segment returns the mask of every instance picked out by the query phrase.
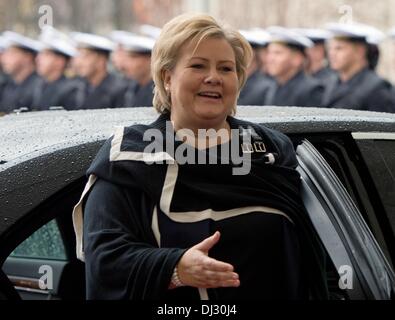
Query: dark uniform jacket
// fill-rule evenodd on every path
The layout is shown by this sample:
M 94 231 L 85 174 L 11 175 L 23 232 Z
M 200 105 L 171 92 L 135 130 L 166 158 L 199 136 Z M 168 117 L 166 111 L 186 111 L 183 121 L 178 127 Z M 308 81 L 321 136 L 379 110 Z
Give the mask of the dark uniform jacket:
M 324 96 L 323 103 L 325 107 L 364 110 L 384 112 L 395 112 L 394 100 L 391 94 L 392 87 L 390 83 L 384 79 L 380 78 L 376 73 L 368 68 L 365 68 L 359 72 L 346 82 L 342 82 L 338 77 L 331 79 L 330 83 L 328 83 Z
M 33 109 L 38 110 L 47 110 L 51 107 L 62 107 L 67 110 L 73 110 L 77 105 L 77 94 L 79 89 L 79 85 L 76 81 L 68 79 L 63 76 L 56 81 L 49 83 L 43 79 L 37 87 L 34 96 Z
M 336 72 L 329 67 L 325 67 L 312 74 L 311 77 L 319 81 L 325 86 L 327 85 L 328 79 L 331 79 L 337 76 Z
M 322 97 L 324 90 L 323 85 L 318 81 L 307 75 L 302 71 L 300 71 L 291 79 L 286 83 L 282 85 L 276 83 L 270 88 L 265 101 L 265 105 L 280 106 L 288 106 L 311 107 L 320 107 L 322 104 Z
M 238 101 L 238 105 L 244 105 L 261 106 L 265 104 L 265 98 L 268 90 L 273 82 L 273 79 L 272 79 L 258 71 L 256 71 L 247 79 L 246 83 L 241 92 Z
M 38 75 L 34 72 L 21 83 L 17 84 L 12 80 L 8 81 L 7 85 L 5 87 L 1 98 L 0 107 L 0 111 L 8 113 L 13 111 L 14 109 L 25 108 L 31 109 L 33 105 L 34 93 L 38 84 L 40 83 L 41 79 Z
M 150 81 L 147 85 L 143 86 L 139 85 L 137 81 L 132 80 L 128 80 L 128 86 L 126 91 L 124 95 L 120 97 L 120 101 L 116 104 L 126 108 L 143 107 L 150 107 L 153 105 L 153 101 L 154 93 L 153 95 L 154 87 L 154 82 Z
M 321 247 L 306 213 L 299 193 L 300 177 L 296 169 L 297 161 L 292 143 L 285 135 L 264 127 L 229 117 L 228 121 L 232 129 L 239 129 L 242 136 L 249 128 L 254 132 L 250 147 L 255 146 L 250 173 L 245 175 L 233 175 L 232 170 L 239 165 L 233 162 L 221 164 L 181 164 L 173 160 L 175 152 L 167 148 L 165 153 L 157 149 L 152 153 L 145 148 L 152 142 L 142 138 L 148 129 L 156 129 L 163 134 L 163 145 L 173 141 L 176 149 L 180 147 L 196 153 L 196 157 L 207 156 L 206 150 L 197 150 L 174 139 L 174 133 L 164 129 L 170 124 L 170 115 L 163 115 L 153 124 L 121 128 L 106 142 L 88 171 L 89 181 L 80 202 L 74 210 L 73 218 L 77 239 L 77 255 L 86 261 L 87 299 L 198 300 L 205 296 L 211 299 L 307 299 L 307 287 L 315 298 L 327 298 L 327 292 L 322 270 L 324 262 Z M 221 241 L 210 251 L 210 257 L 231 263 L 239 274 L 242 285 L 238 288 L 199 289 L 190 287 L 168 290 L 174 268 L 186 250 L 212 235 L 216 230 L 222 233 Z M 228 156 L 227 151 L 213 155 L 208 154 L 218 159 Z M 239 143 L 235 143 L 239 155 L 241 148 Z M 155 155 L 154 165 L 148 155 Z
M 4 90 L 7 84 L 10 80 L 8 75 L 5 74 L 0 71 L 0 100 L 1 102 L 1 97 Z
M 118 108 L 123 106 L 119 105 L 120 97 L 124 95 L 126 90 L 126 85 L 123 79 L 113 74 L 108 74 L 101 83 L 97 87 L 93 87 L 86 81 L 81 81 L 81 87 L 78 94 L 77 99 L 77 109 L 91 109 L 114 108 Z

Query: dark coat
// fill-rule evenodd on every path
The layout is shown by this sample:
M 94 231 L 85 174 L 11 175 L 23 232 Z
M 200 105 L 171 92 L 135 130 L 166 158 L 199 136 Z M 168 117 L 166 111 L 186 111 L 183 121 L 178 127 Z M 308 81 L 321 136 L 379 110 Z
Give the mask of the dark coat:
M 329 67 L 324 67 L 310 76 L 319 81 L 325 86 L 326 86 L 328 79 L 332 78 L 337 76 L 337 74 L 334 70 Z
M 264 75 L 258 71 L 254 72 L 248 79 L 239 96 L 238 105 L 265 105 L 265 98 L 268 91 L 274 80 L 268 77 L 269 76 Z
M 77 234 L 77 251 L 86 261 L 87 299 L 97 299 L 178 300 L 182 299 L 199 300 L 200 292 L 195 288 L 190 287 L 167 290 L 174 268 L 186 250 L 219 230 L 223 235 L 219 244 L 210 251 L 210 256 L 234 265 L 243 284 L 240 288 L 220 288 L 207 290 L 208 297 L 213 300 L 252 299 L 295 299 L 306 297 L 304 289 L 308 287 L 317 295 L 327 297 L 326 287 L 323 278 L 322 250 L 305 212 L 299 192 L 300 176 L 296 170 L 297 160 L 292 143 L 285 135 L 262 126 L 228 117 L 232 129 L 254 131 L 252 142 L 266 147 L 252 154 L 251 171 L 248 175 L 232 175 L 234 164 L 201 165 L 169 163 L 147 164 L 143 155 L 149 143 L 144 137 L 147 130 L 156 129 L 163 133 L 165 144 L 171 140 L 177 148 L 182 142 L 174 140 L 174 131 L 165 132 L 171 116 L 167 114 L 162 116 L 153 124 L 148 126 L 140 125 L 119 129 L 115 135 L 106 142 L 88 171 L 89 181 L 83 197 L 73 213 Z M 258 213 L 260 205 L 281 210 L 285 215 Z M 217 160 L 230 156 L 226 151 L 214 154 Z M 267 157 L 270 153 L 276 159 L 268 165 Z M 251 209 L 251 214 L 243 214 L 243 208 Z M 174 157 L 174 151 L 167 150 L 166 155 Z M 206 156 L 204 151 L 198 151 L 197 157 Z M 203 212 L 208 212 L 210 217 L 203 218 Z M 159 152 L 157 160 L 165 153 Z
M 307 75 L 302 71 L 300 71 L 291 79 L 286 83 L 282 85 L 275 83 L 270 88 L 265 100 L 265 105 L 282 106 L 316 107 L 320 107 L 322 104 L 322 97 L 324 90 L 324 86 L 318 81 Z
M 5 74 L 0 71 L 0 102 L 1 100 L 2 94 L 6 86 L 10 80 L 10 78 Z
M 384 79 L 380 78 L 375 72 L 367 68 L 365 68 L 355 75 L 351 79 L 346 82 L 342 82 L 338 77 L 331 79 L 327 86 L 324 96 L 323 102 L 325 107 L 364 110 L 384 112 L 395 112 L 394 98 L 391 95 L 392 87 L 390 83 Z
M 22 108 L 26 108 L 31 109 L 33 105 L 34 93 L 38 84 L 41 82 L 41 78 L 34 72 L 21 83 L 17 84 L 12 80 L 9 81 L 5 87 L 1 98 L 0 107 L 0 112 L 9 113 L 16 109 Z
M 85 81 L 81 81 L 81 85 L 79 90 L 77 102 L 77 109 L 92 109 L 115 108 L 122 107 L 122 105 L 119 105 L 120 97 L 124 95 L 126 90 L 126 84 L 123 79 L 117 76 L 112 74 L 108 74 L 101 83 L 97 87 L 93 87 Z
M 149 107 L 153 105 L 153 100 L 154 94 L 153 95 L 154 88 L 154 84 L 152 80 L 146 86 L 140 86 L 136 81 L 132 80 L 128 80 L 129 82 L 127 89 L 124 95 L 120 99 L 118 104 L 122 107 L 130 108 L 139 107 Z
M 67 110 L 75 108 L 77 104 L 77 93 L 79 89 L 79 85 L 76 81 L 68 79 L 63 76 L 61 78 L 53 82 L 49 83 L 43 80 L 41 82 L 36 88 L 34 96 L 33 109 L 38 110 L 47 110 L 51 107 L 62 107 Z

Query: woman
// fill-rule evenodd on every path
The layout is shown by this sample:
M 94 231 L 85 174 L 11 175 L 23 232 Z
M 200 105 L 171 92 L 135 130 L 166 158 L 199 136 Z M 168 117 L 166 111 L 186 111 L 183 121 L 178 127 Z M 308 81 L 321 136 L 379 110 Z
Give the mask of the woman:
M 237 31 L 221 26 L 209 15 L 183 15 L 174 19 L 165 26 L 155 46 L 152 57 L 152 67 L 155 86 L 154 106 L 161 115 L 156 122 L 148 126 L 139 125 L 121 129 L 105 144 L 88 171 L 90 178 L 81 200 L 74 211 L 74 223 L 77 236 L 77 254 L 86 261 L 87 299 L 302 299 L 310 296 L 323 298 L 326 292 L 321 272 L 322 263 L 320 247 L 305 216 L 299 194 L 300 177 L 295 170 L 297 162 L 293 147 L 288 138 L 278 132 L 233 118 L 239 93 L 246 80 L 246 69 L 252 55 L 251 47 Z M 236 165 L 227 145 L 234 148 L 237 132 L 243 137 L 251 132 L 251 140 L 237 145 L 237 155 L 249 154 L 250 167 L 247 174 L 234 174 Z M 174 143 L 174 151 L 147 153 L 150 143 L 144 135 L 156 129 L 156 150 Z M 214 129 L 222 134 L 221 138 L 199 140 L 198 131 Z M 186 153 L 215 164 L 194 164 L 192 160 L 181 165 L 180 155 Z

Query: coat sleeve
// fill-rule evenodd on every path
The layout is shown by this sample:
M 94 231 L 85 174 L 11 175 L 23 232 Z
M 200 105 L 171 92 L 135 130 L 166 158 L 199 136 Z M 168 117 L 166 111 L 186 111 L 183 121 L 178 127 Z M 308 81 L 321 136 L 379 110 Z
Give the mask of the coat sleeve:
M 153 206 L 143 192 L 137 188 L 123 188 L 103 180 L 98 180 L 86 200 L 84 214 L 84 243 L 86 267 L 87 300 L 124 300 L 128 299 L 147 300 L 154 300 L 161 299 L 166 296 L 173 271 L 179 260 L 186 251 L 182 249 L 157 247 L 150 227 Z

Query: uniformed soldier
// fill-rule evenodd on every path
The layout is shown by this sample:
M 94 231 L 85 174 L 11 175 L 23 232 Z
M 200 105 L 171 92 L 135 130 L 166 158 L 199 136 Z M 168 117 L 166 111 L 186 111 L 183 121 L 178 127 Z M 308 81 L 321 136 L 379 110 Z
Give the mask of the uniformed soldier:
M 312 41 L 295 31 L 279 27 L 272 27 L 267 30 L 272 34 L 268 50 L 268 73 L 275 78 L 275 83 L 270 89 L 266 97 L 265 105 L 282 106 L 320 107 L 322 103 L 322 96 L 324 89 L 323 85 L 317 80 L 305 74 L 304 68 L 306 63 L 306 49 L 313 46 Z
M 37 64 L 37 72 L 43 79 L 40 85 L 36 88 L 34 96 L 33 108 L 37 110 L 47 110 L 51 107 L 62 107 L 66 109 L 74 109 L 77 104 L 76 98 L 79 88 L 76 82 L 66 78 L 65 71 L 70 59 L 76 55 L 76 49 L 67 35 L 49 26 L 44 28 L 40 38 L 43 48 L 38 55 L 36 60 Z
M 375 71 L 378 65 L 380 58 L 380 49 L 379 45 L 384 41 L 386 37 L 384 33 L 381 31 L 371 26 L 362 24 L 358 24 L 358 27 L 363 30 L 367 35 L 367 39 L 368 49 L 367 53 L 368 61 L 368 65 L 371 70 Z
M 113 33 L 113 39 L 118 45 L 118 49 L 123 51 L 122 71 L 127 79 L 128 84 L 126 92 L 120 99 L 118 104 L 124 107 L 145 107 L 152 106 L 154 85 L 151 73 L 151 53 L 156 41 L 152 38 L 146 37 L 124 32 L 119 34 L 115 37 Z
M 240 30 L 240 33 L 245 37 L 252 47 L 254 51 L 254 56 L 252 61 L 248 68 L 247 73 L 248 78 L 244 87 L 240 93 L 238 101 L 238 105 L 256 105 L 261 106 L 265 104 L 265 98 L 268 91 L 273 81 L 269 76 L 267 76 L 261 72 L 262 68 L 259 53 L 259 49 L 267 47 L 268 43 L 267 39 L 260 37 L 255 31 Z
M 391 93 L 392 87 L 390 83 L 380 77 L 372 70 L 372 66 L 369 60 L 369 45 L 372 41 L 372 27 L 368 27 L 360 24 L 345 24 L 333 23 L 328 25 L 328 29 L 332 34 L 332 38 L 329 42 L 329 58 L 331 66 L 339 75 L 329 82 L 326 88 L 323 102 L 326 107 L 391 112 L 395 111 L 394 103 Z
M 262 44 L 263 42 L 263 45 L 258 46 L 256 49 L 257 55 L 259 59 L 259 64 L 261 69 L 261 73 L 270 79 L 273 80 L 267 71 L 267 65 L 268 47 L 269 41 L 271 37 L 270 33 L 265 30 L 266 29 L 258 28 L 253 28 L 249 30 L 249 31 L 253 33 L 254 37 L 257 37 Z
M 123 64 L 126 58 L 127 52 L 119 39 L 121 39 L 125 36 L 132 34 L 128 32 L 121 30 L 114 30 L 116 31 L 112 31 L 110 35 L 110 39 L 115 43 L 115 47 L 111 55 L 111 61 L 114 68 L 117 73 L 122 77 L 126 79 L 126 76 L 125 76 Z
M 308 38 L 313 42 L 313 47 L 306 49 L 307 57 L 307 64 L 305 70 L 307 74 L 320 81 L 324 86 L 326 83 L 328 78 L 336 76 L 336 73 L 330 68 L 328 58 L 326 46 L 326 41 L 330 38 L 331 34 L 327 30 L 319 29 L 300 28 L 295 30 Z
M 77 109 L 90 109 L 113 108 L 122 107 L 118 104 L 119 97 L 123 95 L 126 89 L 126 85 L 122 78 L 108 72 L 108 63 L 111 52 L 114 50 L 114 43 L 107 38 L 96 35 L 84 33 L 73 33 L 72 37 L 77 46 L 77 59 L 74 63 L 77 71 L 84 80 L 81 84 L 81 87 L 77 96 Z
M 0 103 L 0 112 L 9 113 L 16 109 L 25 108 L 29 110 L 31 109 L 33 102 L 34 90 L 40 81 L 40 77 L 36 73 L 35 58 L 41 47 L 39 42 L 14 32 L 6 31 L 3 36 L 7 43 L 7 47 L 2 57 L 2 63 L 3 71 L 10 76 L 10 80 L 4 88 Z

